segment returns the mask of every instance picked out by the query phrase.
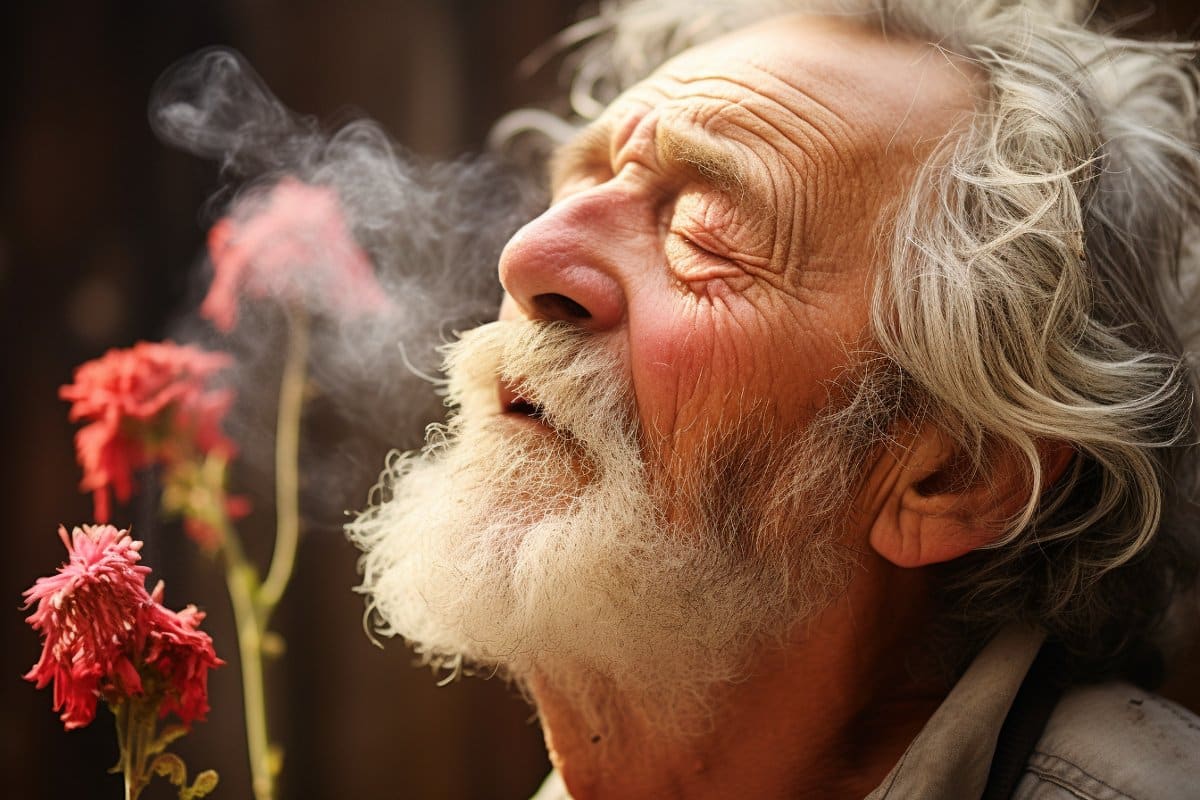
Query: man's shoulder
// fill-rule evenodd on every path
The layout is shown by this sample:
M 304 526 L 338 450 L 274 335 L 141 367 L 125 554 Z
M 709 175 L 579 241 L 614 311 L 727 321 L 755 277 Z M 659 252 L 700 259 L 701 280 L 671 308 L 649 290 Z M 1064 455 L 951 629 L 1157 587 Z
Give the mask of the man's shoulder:
M 1125 683 L 1115 682 L 1074 688 L 1062 696 L 1028 762 L 1027 771 L 1013 796 L 1022 800 L 1038 800 L 1063 797 L 1103 800 L 1189 798 L 1200 796 L 1200 717 L 1168 700 Z

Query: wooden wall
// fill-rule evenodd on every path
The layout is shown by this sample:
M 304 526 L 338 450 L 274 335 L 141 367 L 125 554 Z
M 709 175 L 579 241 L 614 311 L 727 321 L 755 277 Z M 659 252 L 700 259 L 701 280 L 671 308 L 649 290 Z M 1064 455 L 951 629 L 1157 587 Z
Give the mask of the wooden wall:
M 500 112 L 544 96 L 544 88 L 514 79 L 515 62 L 575 17 L 575 0 L 354 0 L 350 2 L 259 0 L 255 2 L 46 0 L 38 3 L 6 3 L 0 16 L 0 304 L 0 424 L 9 454 L 0 460 L 5 556 L 0 559 L 0 588 L 10 611 L 0 616 L 5 679 L 0 680 L 0 772 L 7 797 L 118 797 L 120 779 L 102 774 L 115 759 L 114 741 L 104 714 L 92 728 L 64 735 L 49 708 L 50 698 L 17 678 L 35 659 L 36 639 L 21 620 L 19 592 L 62 558 L 54 527 L 89 519 L 89 501 L 73 490 L 78 477 L 65 410 L 55 395 L 74 365 L 111 347 L 163 336 L 174 314 L 194 293 L 189 281 L 203 237 L 200 208 L 216 181 L 213 167 L 156 143 L 144 120 L 149 87 L 170 62 L 205 45 L 228 44 L 243 51 L 288 106 L 328 119 L 351 106 L 382 122 L 400 142 L 421 152 L 444 157 L 479 147 L 488 125 Z M 319 525 L 303 542 L 295 582 L 277 623 L 289 643 L 288 674 L 276 676 L 271 720 L 288 753 L 283 796 L 290 798 L 516 798 L 528 796 L 548 767 L 530 710 L 499 682 L 465 681 L 439 690 L 401 646 L 374 649 L 360 630 L 361 599 L 353 594 L 355 553 L 334 528 Z M 149 507 L 128 511 L 148 543 L 145 560 L 167 581 L 169 602 L 197 601 L 210 612 L 208 626 L 232 662 L 230 617 L 217 571 L 176 534 L 153 524 Z M 217 797 L 246 797 L 236 671 L 232 667 L 213 674 L 213 713 L 182 747 L 193 768 L 220 767 L 226 785 Z M 1196 31 L 1191 3 L 1164 3 L 1141 24 L 1145 30 Z M 374 463 L 359 476 L 365 488 L 374 478 Z M 1197 683 L 1180 679 L 1177 690 L 1184 697 Z

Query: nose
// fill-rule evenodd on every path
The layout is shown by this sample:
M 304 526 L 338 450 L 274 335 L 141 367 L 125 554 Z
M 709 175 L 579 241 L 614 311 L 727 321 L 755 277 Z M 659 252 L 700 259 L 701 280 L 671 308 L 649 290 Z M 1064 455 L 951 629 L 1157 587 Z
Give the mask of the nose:
M 584 193 L 560 202 L 518 231 L 503 250 L 499 264 L 499 281 L 528 318 L 568 322 L 594 332 L 611 329 L 622 321 L 625 311 L 625 297 L 616 276 L 618 254 L 622 248 L 613 236 L 613 215 L 621 212 L 611 201 Z

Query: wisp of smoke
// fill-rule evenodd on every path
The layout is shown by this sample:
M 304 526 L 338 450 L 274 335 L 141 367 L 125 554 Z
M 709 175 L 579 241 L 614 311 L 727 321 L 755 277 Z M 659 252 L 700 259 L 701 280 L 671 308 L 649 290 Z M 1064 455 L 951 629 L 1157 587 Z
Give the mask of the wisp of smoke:
M 373 262 L 378 281 L 390 299 L 390 310 L 347 320 L 314 319 L 310 372 L 320 392 L 307 411 L 310 420 L 303 469 L 309 489 L 304 508 L 309 517 L 335 524 L 341 510 L 358 502 L 364 476 L 373 474 L 387 447 L 416 443 L 424 423 L 440 415 L 433 390 L 417 373 L 436 368 L 436 348 L 454 331 L 494 317 L 501 292 L 494 270 L 502 246 L 517 228 L 536 213 L 543 201 L 534 185 L 498 159 L 482 155 L 439 163 L 405 152 L 373 121 L 358 120 L 332 130 L 285 107 L 239 54 L 211 48 L 170 67 L 155 87 L 150 104 L 150 125 L 166 143 L 219 163 L 223 187 L 212 200 L 219 214 L 236 207 L 240 199 L 289 178 L 335 190 L 352 236 Z M 244 303 L 235 331 L 215 344 L 238 356 L 239 407 L 229 422 L 252 472 L 267 471 L 278 365 L 286 312 L 276 303 Z M 186 338 L 212 337 L 195 319 L 181 323 Z

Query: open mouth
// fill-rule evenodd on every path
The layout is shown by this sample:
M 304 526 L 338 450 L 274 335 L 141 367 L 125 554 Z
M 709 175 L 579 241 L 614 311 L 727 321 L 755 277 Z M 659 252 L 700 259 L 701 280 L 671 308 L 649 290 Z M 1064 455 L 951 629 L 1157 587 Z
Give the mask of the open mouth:
M 499 405 L 501 413 L 507 416 L 519 418 L 525 418 L 537 424 L 548 427 L 542 407 L 523 396 L 516 386 L 500 381 L 498 385 Z

